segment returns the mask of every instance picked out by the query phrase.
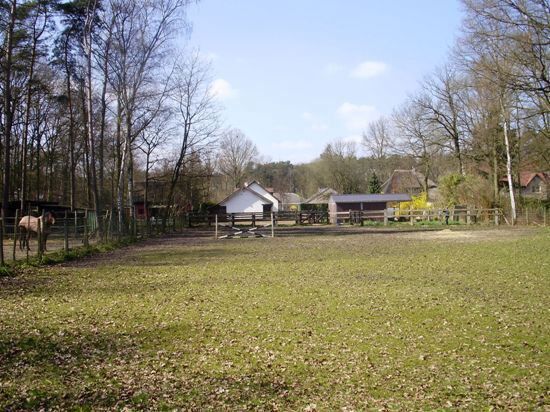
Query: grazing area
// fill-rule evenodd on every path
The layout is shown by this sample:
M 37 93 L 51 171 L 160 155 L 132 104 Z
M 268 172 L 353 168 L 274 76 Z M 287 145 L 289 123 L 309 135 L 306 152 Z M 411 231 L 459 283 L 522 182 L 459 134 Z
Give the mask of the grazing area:
M 228 240 L 182 237 L 157 239 L 69 264 L 33 270 L 13 278 L 0 278 L 0 409 L 168 409 L 177 407 L 187 410 L 355 410 L 498 409 L 531 410 L 548 408 L 549 369 L 550 231 L 546 229 L 455 230 L 397 233 L 377 233 L 366 230 L 362 233 Z

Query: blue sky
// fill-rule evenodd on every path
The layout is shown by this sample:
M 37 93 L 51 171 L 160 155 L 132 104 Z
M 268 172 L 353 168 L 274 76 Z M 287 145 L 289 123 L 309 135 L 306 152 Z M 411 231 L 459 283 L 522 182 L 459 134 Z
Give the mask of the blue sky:
M 458 32 L 462 16 L 459 2 L 454 0 L 344 0 L 340 1 L 310 0 L 204 0 L 190 8 L 189 17 L 193 27 L 189 42 L 191 47 L 200 48 L 201 53 L 212 60 L 213 86 L 223 107 L 223 118 L 226 125 L 239 128 L 254 142 L 265 160 L 289 160 L 295 163 L 306 162 L 318 157 L 327 143 L 336 139 L 357 140 L 368 123 L 382 115 L 387 115 L 418 87 L 418 82 L 438 65 L 443 64 Z

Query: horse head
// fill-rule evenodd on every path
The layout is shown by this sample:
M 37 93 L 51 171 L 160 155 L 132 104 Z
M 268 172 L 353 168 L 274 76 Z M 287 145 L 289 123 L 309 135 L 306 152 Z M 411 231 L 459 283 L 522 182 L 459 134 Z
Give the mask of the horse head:
M 53 212 L 49 211 L 44 214 L 44 224 L 51 225 L 55 224 L 55 215 Z

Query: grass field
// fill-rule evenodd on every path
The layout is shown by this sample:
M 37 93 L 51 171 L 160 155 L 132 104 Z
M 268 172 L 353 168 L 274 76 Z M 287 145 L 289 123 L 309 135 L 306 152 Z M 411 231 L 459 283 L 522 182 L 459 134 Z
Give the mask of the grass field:
M 449 231 L 405 233 L 369 233 L 367 228 L 363 234 L 216 241 L 207 239 L 174 238 L 150 241 L 80 262 L 28 272 L 17 277 L 0 279 L 0 409 L 128 409 L 252 410 L 492 410 L 547 410 L 550 378 L 549 332 L 550 272 L 550 231 L 546 229 Z

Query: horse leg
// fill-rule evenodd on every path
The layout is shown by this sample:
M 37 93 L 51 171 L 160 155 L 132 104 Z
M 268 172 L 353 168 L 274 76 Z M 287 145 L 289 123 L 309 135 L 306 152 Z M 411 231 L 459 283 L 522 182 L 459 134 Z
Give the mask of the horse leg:
M 26 229 L 22 226 L 20 226 L 19 229 L 19 245 L 20 251 L 23 251 L 24 239 L 26 231 Z
M 47 238 L 49 234 L 47 233 L 43 233 L 42 237 L 43 239 L 43 250 L 46 251 L 47 251 L 46 242 L 47 242 Z

